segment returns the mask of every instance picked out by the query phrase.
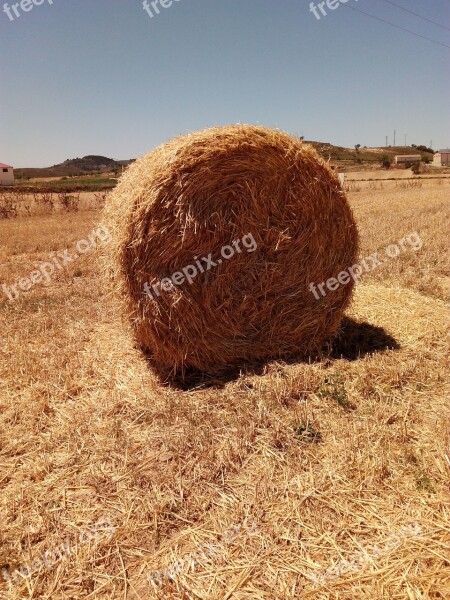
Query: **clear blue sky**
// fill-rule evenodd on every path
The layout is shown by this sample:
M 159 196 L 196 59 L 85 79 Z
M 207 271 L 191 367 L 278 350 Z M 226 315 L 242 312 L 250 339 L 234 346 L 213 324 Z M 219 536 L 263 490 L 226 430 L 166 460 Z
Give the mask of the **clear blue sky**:
M 0 161 L 19 167 L 46 166 L 93 153 L 120 159 L 136 157 L 177 134 L 214 125 L 241 122 L 274 126 L 313 139 L 344 145 L 384 145 L 387 134 L 392 145 L 394 128 L 397 132 L 397 143 L 407 142 L 428 145 L 432 139 L 434 148 L 450 146 L 449 50 L 351 10 L 352 6 L 450 46 L 450 32 L 402 11 L 383 0 L 349 0 L 318 21 L 309 10 L 310 0 L 180 0 L 151 19 L 143 9 L 142 0 L 53 0 L 53 6 L 47 1 L 11 21 L 1 8 L 5 0 L 0 0 Z M 397 4 L 450 28 L 450 0 L 393 0 Z

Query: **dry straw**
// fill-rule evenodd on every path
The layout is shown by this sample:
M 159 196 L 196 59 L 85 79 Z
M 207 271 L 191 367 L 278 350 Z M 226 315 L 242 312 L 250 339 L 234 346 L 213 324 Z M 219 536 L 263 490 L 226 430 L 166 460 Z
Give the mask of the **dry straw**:
M 350 300 L 353 282 L 341 287 L 317 301 L 309 290 L 309 283 L 326 281 L 354 263 L 358 246 L 356 226 L 346 198 L 335 175 L 312 147 L 280 131 L 255 126 L 235 125 L 213 128 L 176 138 L 158 147 L 134 163 L 123 176 L 106 207 L 107 220 L 113 239 L 109 245 L 108 265 L 130 318 L 136 339 L 162 373 L 182 373 L 193 368 L 213 375 L 231 366 L 278 357 L 307 356 L 316 351 L 338 330 L 343 312 Z M 191 284 L 186 282 L 151 298 L 144 291 L 144 284 L 152 285 L 194 263 L 196 257 L 220 257 L 222 248 L 250 233 L 257 244 L 257 251 L 238 253 L 213 269 L 198 274 Z

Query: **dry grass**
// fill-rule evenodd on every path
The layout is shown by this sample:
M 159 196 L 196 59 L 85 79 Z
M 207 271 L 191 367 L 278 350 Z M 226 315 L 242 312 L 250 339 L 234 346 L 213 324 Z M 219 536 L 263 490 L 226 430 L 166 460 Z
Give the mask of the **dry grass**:
M 313 363 L 269 363 L 259 374 L 245 373 L 212 386 L 192 386 L 184 390 L 159 385 L 125 328 L 117 320 L 107 291 L 101 287 L 97 262 L 89 253 L 45 286 L 37 286 L 12 304 L 1 296 L 0 429 L 0 566 L 19 567 L 67 536 L 74 540 L 78 532 L 102 517 L 109 517 L 116 527 L 114 536 L 78 546 L 69 557 L 10 591 L 0 578 L 0 598 L 23 599 L 245 599 L 444 599 L 450 595 L 449 463 L 450 445 L 446 352 L 443 336 L 446 320 L 444 259 L 446 248 L 446 188 L 429 182 L 419 189 L 364 190 L 350 196 L 364 243 L 360 254 L 367 255 L 417 229 L 424 243 L 420 252 L 406 252 L 366 276 L 360 285 L 340 344 L 328 361 Z M 50 251 L 68 249 L 91 230 L 99 215 L 93 211 L 0 221 L 0 281 L 8 284 L 32 270 L 34 261 L 46 258 Z M 214 542 L 217 554 L 202 558 L 157 592 L 145 579 L 146 570 L 158 570 L 207 541 Z M 315 588 L 309 576 L 366 550 L 367 559 L 359 569 L 344 571 Z M 219 536 L 231 526 L 241 524 L 250 515 L 258 527 L 255 535 L 241 534 L 227 545 Z M 420 535 L 406 536 L 399 545 L 388 547 L 387 542 L 411 521 L 421 528 Z M 367 550 L 375 542 L 384 550 L 377 556 Z
M 42 192 L 31 194 L 21 191 L 18 187 L 13 191 L 5 191 L 0 189 L 0 219 L 13 218 L 24 216 L 45 215 L 54 212 L 58 213 L 65 212 L 76 212 L 79 210 L 93 210 L 101 208 L 104 205 L 108 192 L 71 192 L 67 191 L 58 193 L 50 192 Z
M 380 169 L 379 165 L 374 165 L 374 169 L 364 170 L 355 170 L 353 171 L 347 168 L 343 168 L 346 172 L 346 180 L 363 182 L 368 180 L 381 181 L 388 183 L 392 179 L 401 180 L 406 179 L 410 179 L 414 177 L 411 169 L 398 168 L 384 169 Z M 447 169 L 430 169 L 425 173 L 420 173 L 420 179 L 434 179 L 438 181 L 441 180 L 448 182 L 450 181 L 450 176 Z
M 416 252 L 409 250 L 402 253 L 395 259 L 386 260 L 383 266 L 366 274 L 361 281 L 382 283 L 389 286 L 402 286 L 444 300 L 449 299 L 450 287 L 448 255 L 448 185 L 442 186 L 438 182 L 426 181 L 422 188 L 406 189 L 392 187 L 380 190 L 368 190 L 355 194 L 352 206 L 357 220 L 361 238 L 360 254 L 364 257 L 379 249 L 381 255 L 388 244 L 395 243 L 409 233 L 417 232 L 423 242 L 422 248 Z

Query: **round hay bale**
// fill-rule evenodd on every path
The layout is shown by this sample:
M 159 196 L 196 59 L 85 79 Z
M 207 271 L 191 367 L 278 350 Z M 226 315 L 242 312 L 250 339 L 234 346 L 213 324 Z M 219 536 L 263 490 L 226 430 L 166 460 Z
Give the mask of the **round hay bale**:
M 237 125 L 209 129 L 176 138 L 160 146 L 133 163 L 123 176 L 108 202 L 106 212 L 111 234 L 109 264 L 130 318 L 136 339 L 152 356 L 154 364 L 164 372 L 181 373 L 190 368 L 213 374 L 250 361 L 303 356 L 316 352 L 338 330 L 343 312 L 349 302 L 354 281 L 339 285 L 334 291 L 314 292 L 309 285 L 325 282 L 354 264 L 358 246 L 357 229 L 344 193 L 337 178 L 312 147 L 280 131 L 255 126 Z

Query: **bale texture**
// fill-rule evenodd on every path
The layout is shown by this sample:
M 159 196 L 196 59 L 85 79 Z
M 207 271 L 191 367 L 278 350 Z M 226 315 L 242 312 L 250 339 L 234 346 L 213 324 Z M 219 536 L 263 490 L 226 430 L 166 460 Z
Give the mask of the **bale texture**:
M 175 138 L 145 155 L 129 167 L 108 201 L 105 214 L 113 237 L 109 247 L 108 263 L 140 346 L 151 353 L 154 364 L 164 372 L 182 373 L 191 368 L 216 375 L 231 366 L 273 358 L 304 357 L 316 352 L 337 332 L 343 313 L 351 298 L 353 281 L 327 292 L 317 300 L 310 288 L 310 283 L 320 284 L 354 264 L 358 247 L 357 229 L 344 193 L 337 178 L 312 147 L 280 131 L 254 126 L 236 125 L 209 129 Z

